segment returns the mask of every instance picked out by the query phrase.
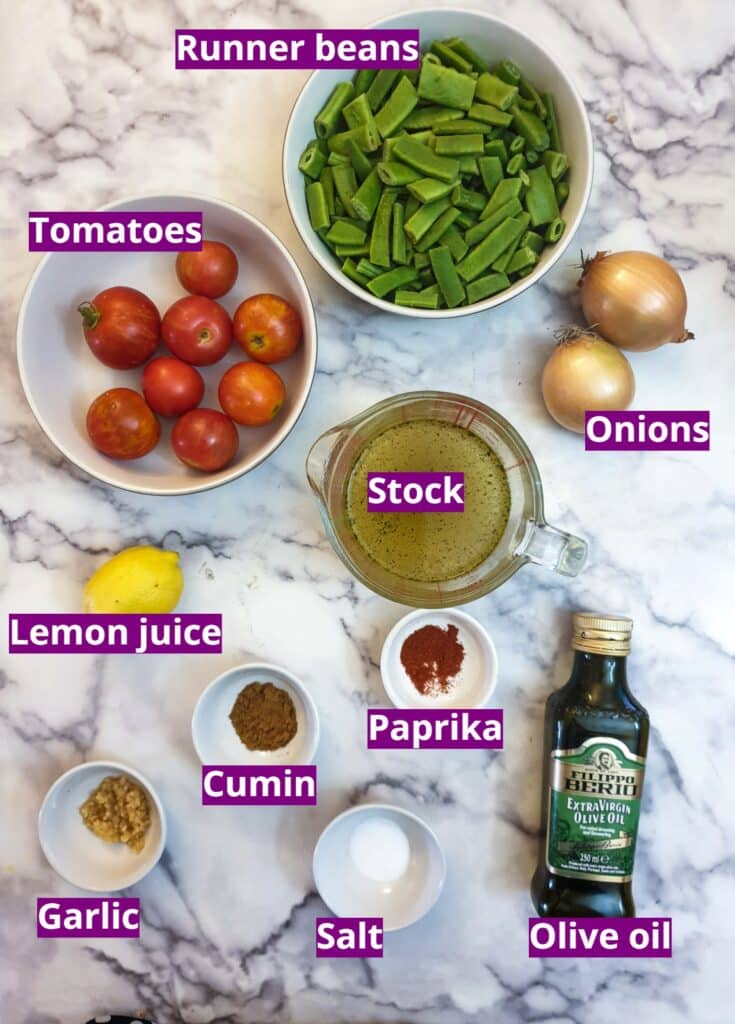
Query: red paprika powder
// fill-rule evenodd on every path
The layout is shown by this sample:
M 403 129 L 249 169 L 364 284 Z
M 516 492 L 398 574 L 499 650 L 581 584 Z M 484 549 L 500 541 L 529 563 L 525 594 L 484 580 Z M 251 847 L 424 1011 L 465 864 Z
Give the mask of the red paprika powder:
M 459 632 L 457 626 L 449 624 L 445 628 L 435 625 L 425 625 L 408 636 L 401 645 L 400 660 L 407 675 L 420 694 L 427 696 L 434 696 L 448 692 L 461 668 L 465 657 L 465 650 L 459 639 Z

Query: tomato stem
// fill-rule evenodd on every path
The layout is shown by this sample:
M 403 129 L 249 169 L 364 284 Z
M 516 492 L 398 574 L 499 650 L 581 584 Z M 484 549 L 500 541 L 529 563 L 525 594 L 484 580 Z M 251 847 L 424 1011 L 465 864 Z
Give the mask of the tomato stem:
M 83 323 L 83 328 L 89 330 L 93 329 L 98 325 L 101 315 L 98 309 L 91 302 L 85 301 L 80 304 L 77 308 L 82 317 Z

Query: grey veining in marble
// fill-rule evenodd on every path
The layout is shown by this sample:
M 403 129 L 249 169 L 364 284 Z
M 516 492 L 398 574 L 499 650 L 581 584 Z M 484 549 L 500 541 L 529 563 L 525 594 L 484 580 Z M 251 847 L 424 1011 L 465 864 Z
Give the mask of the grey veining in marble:
M 310 259 L 291 225 L 280 185 L 280 133 L 304 76 L 298 72 L 175 72 L 170 45 L 174 27 L 359 25 L 391 12 L 396 1 L 152 0 L 124 4 L 118 0 L 2 1 L 4 43 L 0 159 L 3 402 L 0 406 L 0 618 L 21 610 L 74 611 L 84 581 L 107 554 L 145 540 L 180 549 L 188 584 L 183 610 L 223 611 L 227 652 L 220 658 L 4 657 L 0 677 L 0 1014 L 3 1024 L 77 1024 L 103 1010 L 146 1012 L 160 1024 L 329 1024 L 335 1022 L 613 1024 L 623 1017 L 652 1024 L 731 1024 L 735 891 L 735 703 L 733 699 L 733 362 L 735 327 L 735 142 L 735 7 L 727 0 L 515 0 L 481 5 L 538 35 L 564 60 L 588 104 L 598 158 L 591 206 L 572 249 L 648 248 L 673 259 L 688 287 L 693 343 L 634 358 L 639 408 L 711 408 L 714 434 L 711 453 L 584 454 L 581 439 L 555 428 L 540 402 L 539 377 L 554 327 L 579 317 L 572 257 L 519 299 L 469 320 L 427 323 L 379 315 L 335 286 Z M 25 250 L 28 209 L 89 209 L 128 194 L 196 190 L 222 196 L 261 217 L 292 248 L 313 290 L 321 332 L 319 368 L 311 399 L 297 428 L 269 463 L 225 488 L 187 499 L 163 500 L 116 492 L 89 480 L 67 463 L 40 433 L 23 398 L 14 362 L 15 316 L 36 258 Z M 474 395 L 507 415 L 524 434 L 542 469 L 550 521 L 590 538 L 590 567 L 571 583 L 530 567 L 470 609 L 491 631 L 500 655 L 499 701 L 506 713 L 506 748 L 501 754 L 366 752 L 363 708 L 383 699 L 378 669 L 381 640 L 402 611 L 356 584 L 329 548 L 302 472 L 305 450 L 320 431 L 393 392 L 440 385 Z M 535 861 L 542 701 L 569 671 L 568 611 L 584 606 L 628 611 L 637 623 L 630 678 L 654 725 L 635 881 L 639 914 L 673 916 L 676 954 L 672 960 L 544 961 L 527 959 L 528 882 Z M 75 894 L 46 864 L 36 837 L 36 812 L 47 787 L 62 771 L 86 758 L 125 759 L 156 780 L 170 815 L 170 841 L 161 865 L 135 889 L 144 910 L 140 941 L 38 941 L 35 936 L 35 896 Z M 193 703 L 209 679 L 246 654 L 279 661 L 306 679 L 321 710 L 319 808 L 247 812 L 198 806 L 198 767 L 188 734 Z M 314 916 L 324 909 L 314 891 L 310 865 L 313 842 L 329 818 L 355 801 L 388 798 L 425 816 L 446 846 L 450 876 L 441 902 L 421 925 L 388 937 L 383 961 L 316 961 L 313 956 Z

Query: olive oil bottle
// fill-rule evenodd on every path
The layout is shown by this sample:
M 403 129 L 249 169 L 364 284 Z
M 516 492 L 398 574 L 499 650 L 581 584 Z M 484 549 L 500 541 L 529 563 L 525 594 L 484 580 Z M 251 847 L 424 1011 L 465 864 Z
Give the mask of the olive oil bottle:
M 632 888 L 633 865 L 649 733 L 649 715 L 628 689 L 626 664 L 633 624 L 629 618 L 602 614 L 576 613 L 573 618 L 574 663 L 570 680 L 548 698 L 545 717 L 542 828 L 539 863 L 532 882 L 532 897 L 539 916 L 568 917 L 598 917 L 635 916 Z

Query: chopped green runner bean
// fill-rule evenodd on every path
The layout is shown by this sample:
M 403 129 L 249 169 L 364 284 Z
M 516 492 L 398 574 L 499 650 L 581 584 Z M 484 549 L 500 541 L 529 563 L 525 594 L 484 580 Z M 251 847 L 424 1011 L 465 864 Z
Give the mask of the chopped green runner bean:
M 522 189 L 522 183 L 520 178 L 517 177 L 503 178 L 498 184 L 480 215 L 480 220 L 486 219 L 498 208 L 509 200 L 520 196 Z
M 392 208 L 397 196 L 397 189 L 385 188 L 381 196 L 375 213 L 370 243 L 369 258 L 372 263 L 382 267 L 389 267 L 391 262 L 390 255 L 390 233 L 392 217 Z
M 507 147 L 505 143 L 502 139 L 493 139 L 485 142 L 485 154 L 488 156 L 496 156 L 501 162 L 503 166 L 507 163 L 509 156 Z
M 549 223 L 560 216 L 553 184 L 544 165 L 529 169 L 530 184 L 526 192 L 524 199 L 526 207 L 531 217 L 531 224 L 533 228 Z
M 513 114 L 513 126 L 518 133 L 527 143 L 530 147 L 539 150 L 546 150 L 550 143 L 549 133 L 543 121 L 534 113 L 516 107 Z
M 353 81 L 355 95 L 363 94 L 367 90 L 378 73 L 376 69 L 360 68 L 355 75 Z
M 457 271 L 460 277 L 466 281 L 470 281 L 479 276 L 523 231 L 523 225 L 512 218 L 507 218 L 491 231 L 489 235 L 471 250 L 458 266 Z
M 341 268 L 343 273 L 352 280 L 363 287 L 365 287 L 369 279 L 358 271 L 358 269 L 351 257 L 347 257 L 342 264 Z
M 505 273 L 508 265 L 514 254 L 517 248 L 521 245 L 523 236 L 519 235 L 515 242 L 510 245 L 491 265 L 491 270 L 501 273 Z M 521 223 L 525 235 L 530 222 L 530 218 L 527 212 L 523 212 L 514 214 L 514 219 Z
M 418 96 L 415 88 L 407 78 L 401 77 L 392 93 L 375 115 L 375 122 L 380 133 L 384 137 L 392 135 L 412 111 L 418 102 Z
M 442 136 L 476 134 L 480 134 L 485 135 L 492 131 L 492 127 L 488 124 L 478 120 L 464 119 L 459 120 L 443 122 L 435 126 L 433 132 L 437 137 Z
M 410 132 L 434 128 L 440 124 L 453 120 L 463 119 L 463 111 L 453 108 L 437 105 L 430 105 L 414 109 L 402 124 L 402 128 Z
M 490 233 L 500 223 L 510 217 L 516 217 L 522 213 L 522 206 L 519 198 L 511 197 L 508 201 L 495 208 L 485 219 L 481 219 L 478 223 L 469 227 L 466 231 L 464 237 L 466 243 L 470 246 L 475 245 Z
M 564 219 L 560 217 L 557 217 L 547 226 L 544 237 L 546 242 L 555 243 L 560 239 L 565 229 L 565 223 Z
M 527 230 L 521 237 L 519 242 L 520 246 L 530 248 L 539 253 L 544 249 L 544 240 L 543 236 L 531 230 Z
M 503 167 L 499 157 L 486 155 L 478 158 L 477 162 L 483 185 L 487 194 L 491 195 L 497 185 L 503 177 Z
M 319 180 L 322 186 L 327 209 L 331 218 L 335 213 L 335 192 L 332 167 L 326 166 L 321 172 Z
M 459 183 L 452 191 L 452 203 L 456 206 L 463 210 L 473 210 L 478 213 L 483 210 L 486 204 L 486 196 L 479 192 L 466 188 Z
M 336 85 L 325 104 L 315 118 L 314 124 L 316 133 L 319 138 L 327 137 L 335 132 L 344 106 L 349 102 L 354 94 L 354 85 L 350 82 L 341 82 Z
M 429 250 L 431 265 L 437 284 L 448 307 L 453 308 L 461 304 L 465 299 L 465 292 L 460 280 L 448 247 L 441 245 Z
M 430 62 L 426 57 L 422 63 L 418 86 L 418 94 L 421 99 L 434 103 L 463 110 L 469 110 L 474 96 L 475 88 L 475 81 L 472 77 L 438 63 Z
M 422 177 L 407 184 L 408 192 L 422 203 L 431 202 L 444 197 L 450 194 L 456 186 L 458 182 L 442 182 L 434 178 Z
M 335 245 L 354 245 L 361 246 L 365 241 L 367 237 L 367 233 L 355 222 L 344 220 L 335 220 L 326 235 L 326 239 Z
M 365 93 L 371 109 L 374 113 L 381 106 L 384 100 L 396 82 L 400 74 L 400 70 L 394 69 L 380 69 Z
M 404 218 L 405 208 L 402 202 L 396 201 L 393 205 L 391 231 L 391 257 L 393 262 L 399 264 L 405 264 L 408 262 L 407 255 L 407 244 L 406 235 L 404 229 Z
M 437 155 L 454 157 L 483 154 L 484 150 L 483 136 L 479 134 L 462 134 L 458 135 L 442 136 L 437 137 L 434 149 Z
M 441 238 L 442 243 L 449 249 L 455 264 L 465 257 L 469 247 L 455 224 L 451 224 L 445 231 Z M 415 260 L 418 260 L 418 252 Z
M 313 139 L 308 143 L 300 158 L 298 166 L 301 171 L 309 177 L 315 180 L 319 178 L 321 172 L 326 165 L 328 153 L 322 140 Z
M 315 181 L 306 186 L 306 199 L 310 222 L 315 231 L 319 231 L 330 226 L 330 216 L 326 201 L 323 187 L 320 181 Z
M 350 161 L 355 170 L 358 181 L 364 181 L 370 173 L 372 169 L 372 164 L 370 160 L 357 144 L 353 137 L 347 140 L 347 150 Z
M 569 195 L 569 185 L 567 181 L 563 180 L 556 183 L 555 189 L 555 193 L 558 205 L 561 207 L 566 201 Z
M 482 122 L 490 126 L 506 128 L 512 123 L 513 115 L 494 106 L 482 103 L 473 103 L 468 113 L 469 118 Z
M 490 105 L 504 111 L 508 109 L 518 95 L 517 85 L 503 80 L 492 73 L 484 73 L 479 76 L 476 84 L 475 99 L 481 103 Z
M 562 151 L 554 101 L 551 93 L 545 93 L 543 98 L 546 109 L 546 119 L 549 131 L 551 145 L 552 149 L 558 152 Z
M 524 153 L 515 153 L 510 158 L 506 166 L 506 174 L 513 176 L 520 176 L 520 174 L 525 168 L 527 162 Z
M 568 160 L 566 154 L 551 150 L 546 150 L 543 154 L 543 162 L 552 181 L 557 181 L 566 172 L 568 165 Z
M 493 273 L 480 277 L 468 284 L 466 289 L 467 299 L 470 304 L 477 302 L 496 294 L 510 286 L 510 281 L 508 277 L 505 273 Z
M 441 214 L 415 246 L 417 252 L 424 252 L 430 249 L 434 245 L 443 240 L 444 234 L 453 223 L 459 215 L 460 211 L 455 206 L 451 206 Z
M 352 207 L 358 217 L 365 221 L 370 221 L 377 207 L 383 187 L 376 168 L 372 169 L 368 175 L 355 192 L 351 198 Z
M 436 220 L 450 205 L 450 199 L 446 197 L 430 203 L 422 204 L 416 212 L 405 221 L 405 232 L 407 236 L 414 245 L 423 237 Z
M 515 63 L 509 60 L 505 60 L 500 62 L 491 69 L 493 74 L 506 83 L 518 87 L 521 80 L 521 71 Z
M 459 165 L 457 160 L 449 157 L 444 157 L 435 153 L 428 147 L 408 136 L 401 136 L 397 141 L 394 148 L 396 156 L 401 160 L 428 176 L 438 178 L 446 182 L 454 181 L 459 173 Z
M 386 185 L 397 187 L 406 186 L 422 178 L 421 173 L 413 168 L 398 161 L 380 161 L 377 165 L 377 171 L 380 178 Z
M 453 38 L 443 42 L 467 61 L 469 62 L 473 70 L 479 73 L 487 72 L 488 68 L 487 62 L 477 54 L 475 50 L 461 38 Z
M 377 266 L 373 264 L 368 260 L 362 257 L 357 264 L 357 271 L 367 278 L 372 278 L 377 276 L 383 272 L 383 268 Z
M 354 168 L 349 164 L 333 166 L 333 176 L 335 188 L 338 196 L 346 212 L 352 217 L 357 216 L 352 205 L 352 198 L 357 188 L 357 183 Z
M 538 255 L 533 249 L 521 247 L 515 253 L 508 265 L 507 270 L 507 274 L 512 274 L 529 267 L 533 267 L 538 261 Z
M 395 304 L 403 306 L 420 309 L 438 309 L 440 306 L 440 301 L 441 297 L 438 285 L 433 284 L 419 291 L 397 290 L 394 297 Z
M 459 71 L 465 73 L 472 71 L 472 62 L 463 57 L 445 43 L 438 41 L 433 41 L 430 47 L 430 51 L 439 58 L 442 63 Z
M 377 297 L 381 298 L 400 287 L 418 279 L 419 273 L 415 267 L 399 266 L 369 280 L 366 287 Z

